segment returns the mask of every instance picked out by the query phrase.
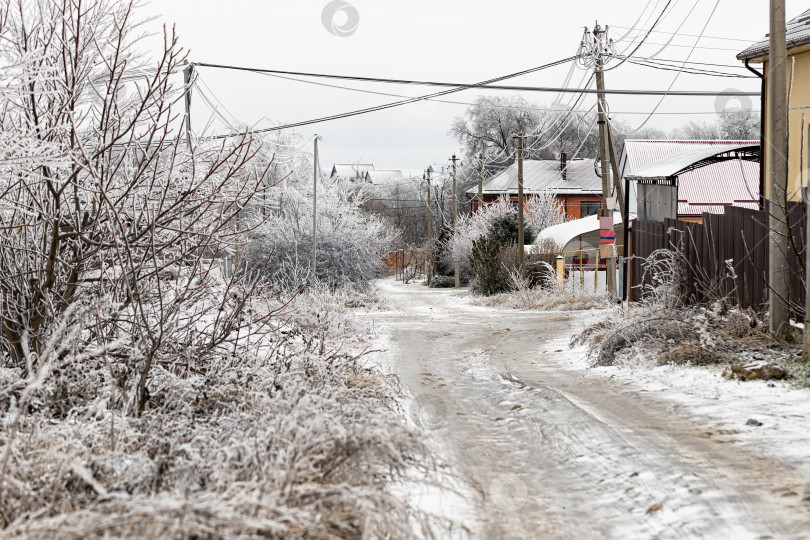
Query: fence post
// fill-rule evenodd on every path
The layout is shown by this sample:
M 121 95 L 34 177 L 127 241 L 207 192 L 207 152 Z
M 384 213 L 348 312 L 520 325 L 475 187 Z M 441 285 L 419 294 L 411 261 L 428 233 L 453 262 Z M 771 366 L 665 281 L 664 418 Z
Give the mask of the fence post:
M 560 292 L 564 292 L 565 274 L 565 257 L 561 255 L 558 255 L 555 261 L 557 277 L 560 290 Z

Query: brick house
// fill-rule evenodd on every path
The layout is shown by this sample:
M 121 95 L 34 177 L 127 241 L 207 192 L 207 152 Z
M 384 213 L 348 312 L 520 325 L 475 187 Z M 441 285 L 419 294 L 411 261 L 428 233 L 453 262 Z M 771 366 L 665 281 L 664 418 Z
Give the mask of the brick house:
M 559 160 L 531 159 L 524 160 L 524 197 L 549 191 L 553 192 L 562 205 L 567 220 L 576 219 L 597 214 L 602 202 L 602 180 L 597 170 L 599 161 L 581 158 L 568 160 L 563 152 Z M 495 201 L 505 195 L 516 204 L 518 196 L 517 162 L 484 182 L 482 191 L 484 204 Z M 481 208 L 477 198 L 477 185 L 466 192 L 473 212 Z

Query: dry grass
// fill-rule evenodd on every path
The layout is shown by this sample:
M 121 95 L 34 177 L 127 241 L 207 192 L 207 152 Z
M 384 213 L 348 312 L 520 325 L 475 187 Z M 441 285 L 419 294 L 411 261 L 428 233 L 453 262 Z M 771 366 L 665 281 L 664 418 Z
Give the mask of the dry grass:
M 224 538 L 409 538 L 417 534 L 429 536 L 438 523 L 390 492 L 390 487 L 416 469 L 429 476 L 433 466 L 418 434 L 405 427 L 398 400 L 398 381 L 361 366 L 357 355 L 340 352 L 339 339 L 359 330 L 346 306 L 362 300 L 350 294 L 326 297 L 324 293 L 311 293 L 298 299 L 284 324 L 279 325 L 253 353 L 223 354 L 211 362 L 157 365 L 149 381 L 149 406 L 141 417 L 126 414 L 122 402 L 130 393 L 120 385 L 129 360 L 100 355 L 83 359 L 72 352 L 63 355 L 50 372 L 24 379 L 19 369 L 0 368 L 0 412 L 3 418 L 0 446 L 0 538 Z
M 478 306 L 520 310 L 563 311 L 574 311 L 609 308 L 613 305 L 607 293 L 596 293 L 576 287 L 569 283 L 561 290 L 559 286 L 531 286 L 528 279 L 520 277 L 513 269 L 509 274 L 509 284 L 510 292 L 502 293 L 476 299 L 473 304 Z M 547 269 L 553 276 L 553 268 Z
M 603 309 L 611 307 L 611 303 L 605 294 L 583 293 L 559 293 L 539 288 L 534 288 L 527 291 L 516 291 L 478 298 L 473 303 L 474 305 L 507 309 L 524 310 L 559 311 L 575 311 L 597 309 Z
M 759 354 L 773 358 L 791 355 L 787 345 L 774 339 L 767 330 L 767 326 L 753 312 L 730 307 L 724 302 L 718 302 L 710 306 L 677 307 L 654 304 L 631 308 L 630 312 L 593 325 L 572 340 L 572 344 L 590 342 L 590 354 L 592 366 L 604 366 L 642 361 L 660 364 L 683 364 L 702 365 L 741 361 Z

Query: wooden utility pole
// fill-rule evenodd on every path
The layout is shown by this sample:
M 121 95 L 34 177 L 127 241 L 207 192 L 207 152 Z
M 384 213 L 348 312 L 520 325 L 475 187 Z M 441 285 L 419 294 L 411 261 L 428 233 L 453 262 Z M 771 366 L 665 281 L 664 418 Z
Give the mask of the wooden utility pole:
M 599 211 L 599 217 L 613 217 L 613 210 L 607 207 L 607 200 L 610 196 L 610 177 L 609 162 L 606 149 L 608 144 L 605 105 L 603 65 L 602 56 L 597 56 L 595 70 L 598 93 L 598 119 L 600 142 L 600 152 L 603 202 L 602 200 L 602 207 Z M 608 293 L 614 298 L 616 294 L 616 282 L 615 259 L 612 255 L 606 258 L 606 281 Z
M 524 233 L 524 202 L 523 179 L 523 159 L 524 135 L 521 133 L 515 137 L 518 141 L 517 153 L 518 167 L 518 237 L 519 259 L 519 274 L 521 278 L 525 278 L 525 256 Z
M 425 173 L 425 177 L 427 184 L 427 251 L 428 255 L 427 272 L 427 281 L 429 287 L 431 283 L 433 270 L 433 252 L 432 229 L 431 197 L 431 180 L 430 175 L 431 171 L 430 166 Z
M 785 0 L 770 0 L 770 44 L 767 94 L 769 98 L 768 118 L 770 139 L 767 143 L 770 182 L 769 199 L 770 242 L 769 249 L 769 322 L 771 332 L 780 337 L 785 336 L 790 328 L 788 314 L 789 286 L 788 241 L 789 232 L 787 217 L 787 155 L 788 149 L 787 72 Z
M 453 188 L 452 198 L 453 196 L 453 233 L 455 236 L 457 223 L 457 185 L 456 166 L 457 158 L 454 154 L 451 158 L 452 162 L 453 180 L 452 184 Z M 453 253 L 455 282 L 455 288 L 460 288 L 460 280 L 458 258 L 458 254 Z
M 483 204 L 483 193 L 482 189 L 483 173 L 483 154 L 479 152 L 479 159 L 478 182 L 478 191 L 477 195 L 478 201 L 478 211 L 482 210 Z
M 186 133 L 187 145 L 190 149 L 191 135 L 191 104 L 192 92 L 191 85 L 194 68 L 193 64 L 189 64 L 184 69 L 184 78 L 186 90 L 185 99 L 186 125 Z
M 317 266 L 316 262 L 317 246 L 317 191 L 318 169 L 318 142 L 320 138 L 316 133 L 314 140 L 314 149 L 313 168 L 314 172 L 313 177 L 313 218 L 312 241 L 311 266 L 311 273 L 313 281 L 316 277 L 316 270 Z

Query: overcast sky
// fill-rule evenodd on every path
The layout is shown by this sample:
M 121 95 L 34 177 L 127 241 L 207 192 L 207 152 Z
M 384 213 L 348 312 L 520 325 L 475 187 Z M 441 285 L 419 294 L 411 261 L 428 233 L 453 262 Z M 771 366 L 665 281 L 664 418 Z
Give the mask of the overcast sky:
M 407 1 L 347 0 L 351 7 L 338 12 L 323 25 L 327 0 L 161 0 L 144 5 L 143 13 L 175 27 L 192 61 L 307 72 L 471 83 L 547 63 L 575 54 L 585 25 L 610 24 L 612 38 L 619 39 L 643 14 L 638 28 L 648 29 L 668 0 L 593 0 L 539 1 L 417 0 Z M 447 133 L 453 118 L 464 114 L 464 104 L 424 103 L 296 129 L 305 136 L 322 135 L 320 164 L 325 170 L 334 163 L 369 162 L 380 168 L 424 168 L 429 164 L 445 163 L 451 154 L 459 151 L 458 145 Z M 396 98 L 323 87 L 256 74 L 200 68 L 198 76 L 227 112 L 244 122 L 262 127 L 305 120 L 391 102 Z M 721 0 L 701 40 L 689 60 L 740 66 L 734 56 L 749 44 L 762 38 L 768 30 L 768 2 L 761 0 Z M 671 0 L 674 7 L 656 29 L 680 34 L 657 58 L 679 60 L 687 58 L 695 36 L 701 32 L 717 0 Z M 658 112 L 703 114 L 656 114 L 648 125 L 669 129 L 693 119 L 712 120 L 716 106 L 715 98 L 667 97 Z M 607 88 L 667 89 L 676 73 L 626 64 L 606 74 Z M 637 127 L 661 99 L 653 97 L 608 96 L 612 115 Z M 700 90 L 734 88 L 759 91 L 759 80 L 708 77 L 683 74 L 673 89 Z M 513 79 L 503 84 L 561 87 L 568 73 L 568 65 Z M 415 97 L 436 90 L 432 88 L 333 81 L 337 85 Z M 202 131 L 211 115 L 202 100 L 195 98 L 192 111 L 195 131 Z M 654 55 L 671 36 L 655 32 L 637 54 L 642 56 Z M 540 106 L 552 103 L 557 94 L 524 92 L 523 96 Z M 481 90 L 456 93 L 445 99 L 471 103 Z M 808 7 L 803 2 L 787 0 L 788 20 Z M 569 86 L 578 86 L 586 72 L 577 69 Z M 595 96 L 587 96 L 585 108 L 595 104 Z M 352 8 L 360 19 L 353 31 Z M 731 72 L 748 73 L 737 68 L 716 68 Z M 224 131 L 222 124 L 212 124 L 211 130 Z M 621 52 L 630 40 L 617 44 Z

